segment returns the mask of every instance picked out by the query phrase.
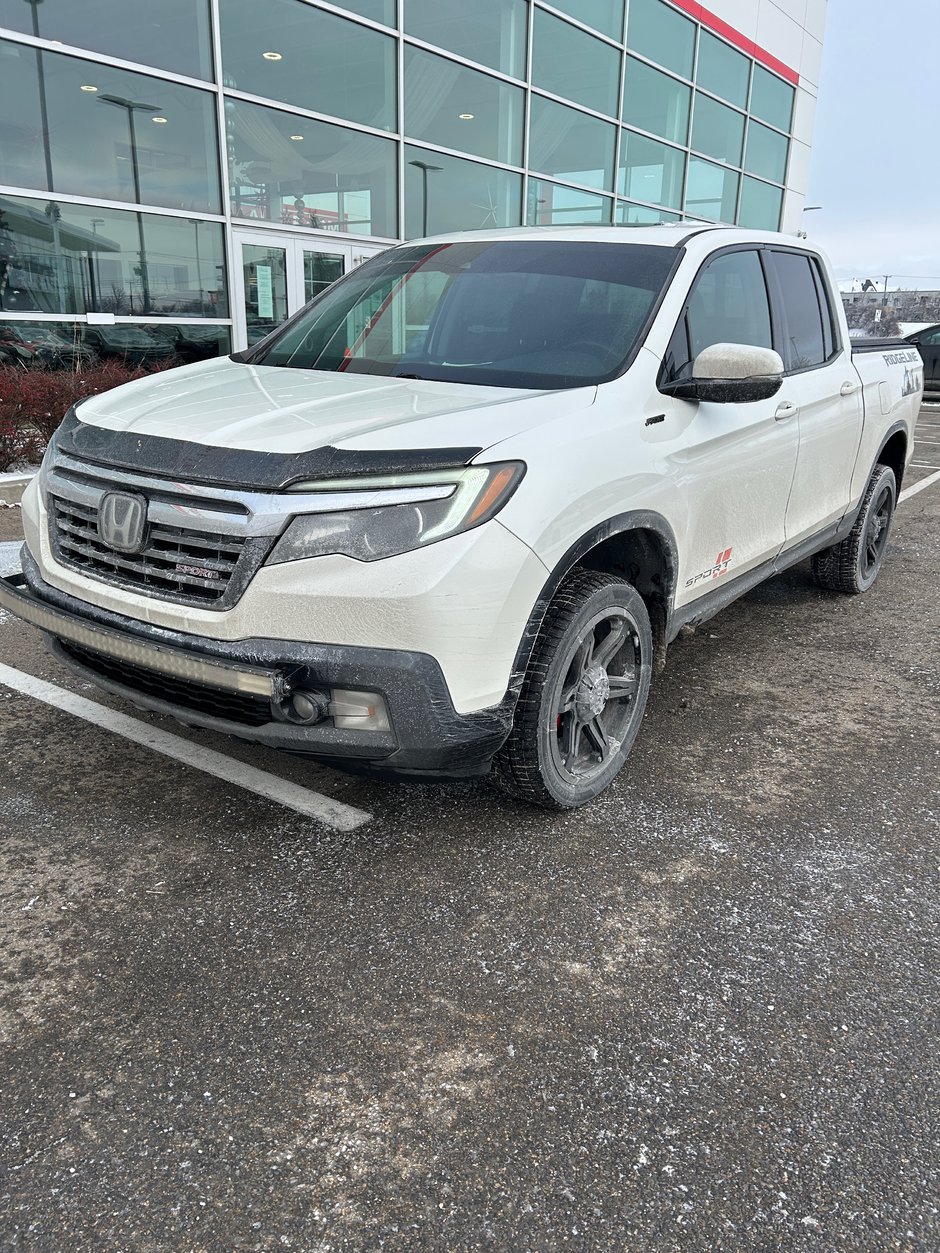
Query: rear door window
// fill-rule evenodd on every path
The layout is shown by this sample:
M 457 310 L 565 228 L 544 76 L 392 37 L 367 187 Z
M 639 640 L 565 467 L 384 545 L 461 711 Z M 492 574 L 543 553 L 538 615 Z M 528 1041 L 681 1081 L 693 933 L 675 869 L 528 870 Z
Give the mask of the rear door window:
M 772 252 L 773 262 L 779 284 L 783 334 L 782 354 L 787 372 L 794 372 L 822 365 L 832 353 L 832 334 L 830 322 L 828 345 L 826 338 L 818 288 L 811 259 L 804 254 L 785 252 Z

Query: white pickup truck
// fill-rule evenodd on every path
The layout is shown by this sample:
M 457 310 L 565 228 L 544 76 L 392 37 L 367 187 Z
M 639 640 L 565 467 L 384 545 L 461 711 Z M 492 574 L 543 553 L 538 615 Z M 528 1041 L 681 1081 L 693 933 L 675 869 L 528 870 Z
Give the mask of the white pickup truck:
M 545 807 L 573 808 L 598 795 L 621 769 L 638 732 L 651 679 L 673 638 L 781 569 L 812 555 L 816 581 L 838 592 L 865 592 L 878 575 L 924 385 L 920 355 L 903 341 L 851 342 L 826 263 L 815 250 L 783 235 L 686 224 L 643 228 L 505 230 L 445 236 L 392 248 L 339 281 L 250 351 L 149 377 L 84 401 L 67 414 L 23 503 L 23 574 L 0 582 L 0 605 L 44 630 L 58 656 L 96 684 L 151 711 L 349 768 L 400 778 L 465 777 L 490 772 L 509 792 Z

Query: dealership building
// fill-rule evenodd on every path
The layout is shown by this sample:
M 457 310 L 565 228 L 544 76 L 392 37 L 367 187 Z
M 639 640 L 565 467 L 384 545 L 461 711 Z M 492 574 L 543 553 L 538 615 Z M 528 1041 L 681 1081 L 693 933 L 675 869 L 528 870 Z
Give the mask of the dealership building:
M 344 4 L 283 0 L 0 0 L 0 362 L 81 364 L 101 356 L 143 362 L 174 354 L 187 361 L 251 343 L 337 277 L 393 242 L 444 231 L 507 226 L 715 221 L 796 232 L 801 226 L 826 13 L 823 0 L 556 0 L 349 0 Z

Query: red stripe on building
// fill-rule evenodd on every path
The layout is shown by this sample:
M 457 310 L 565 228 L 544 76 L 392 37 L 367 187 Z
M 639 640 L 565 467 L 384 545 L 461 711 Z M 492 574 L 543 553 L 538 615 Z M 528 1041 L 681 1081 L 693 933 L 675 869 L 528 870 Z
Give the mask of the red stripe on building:
M 799 85 L 799 73 L 755 42 L 749 39 L 729 24 L 711 12 L 697 0 L 672 0 L 673 4 L 684 11 L 752 57 L 794 85 Z

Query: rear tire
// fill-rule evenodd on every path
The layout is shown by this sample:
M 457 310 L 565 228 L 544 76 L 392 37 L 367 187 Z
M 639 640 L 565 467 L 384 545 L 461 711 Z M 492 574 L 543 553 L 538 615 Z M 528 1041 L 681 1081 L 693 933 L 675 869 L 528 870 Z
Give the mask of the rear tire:
M 826 589 L 849 594 L 859 594 L 867 591 L 874 583 L 882 566 L 889 532 L 896 504 L 897 486 L 894 472 L 890 467 L 879 464 L 875 467 L 853 529 L 843 541 L 815 555 L 812 559 L 812 571 L 815 582 Z
M 590 801 L 607 788 L 622 767 L 640 727 L 650 686 L 653 645 L 649 616 L 640 594 L 619 576 L 581 569 L 573 571 L 559 589 L 545 616 L 522 687 L 510 736 L 494 760 L 494 782 L 508 794 L 536 805 L 555 810 L 573 809 Z

